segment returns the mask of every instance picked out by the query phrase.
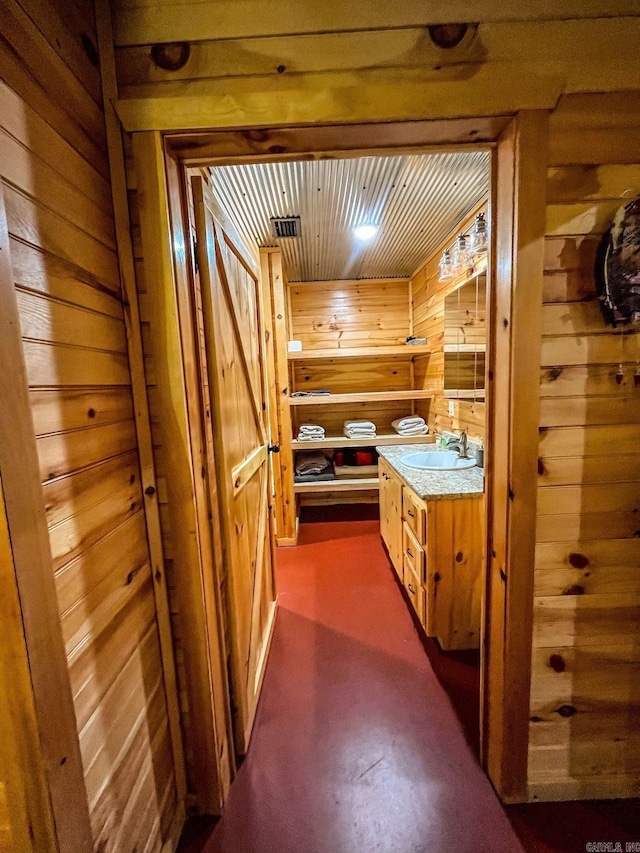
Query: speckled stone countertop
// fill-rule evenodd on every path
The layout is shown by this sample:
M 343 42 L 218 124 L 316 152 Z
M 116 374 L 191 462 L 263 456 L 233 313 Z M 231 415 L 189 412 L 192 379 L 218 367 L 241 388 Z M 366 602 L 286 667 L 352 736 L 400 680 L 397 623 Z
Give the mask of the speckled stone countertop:
M 434 452 L 434 444 L 379 446 L 375 448 L 381 457 L 385 459 L 409 488 L 413 490 L 420 498 L 431 500 L 460 498 L 483 493 L 484 489 L 484 476 L 483 469 L 476 467 L 459 470 L 452 470 L 428 471 L 409 467 L 401 463 L 400 459 L 404 454 L 414 452 Z

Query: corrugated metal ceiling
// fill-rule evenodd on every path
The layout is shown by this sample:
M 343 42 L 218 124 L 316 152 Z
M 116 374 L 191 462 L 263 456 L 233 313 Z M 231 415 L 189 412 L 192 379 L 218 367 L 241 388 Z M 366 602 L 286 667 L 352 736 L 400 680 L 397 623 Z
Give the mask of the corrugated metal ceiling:
M 329 280 L 407 276 L 412 274 L 465 215 L 487 195 L 489 183 L 489 155 L 487 151 L 374 157 L 214 167 L 212 171 L 214 192 L 247 237 L 262 247 L 280 246 L 289 281 Z M 271 217 L 301 216 L 300 238 L 274 239 L 270 221 Z M 365 222 L 377 224 L 380 230 L 372 241 L 363 244 L 354 237 L 353 228 Z

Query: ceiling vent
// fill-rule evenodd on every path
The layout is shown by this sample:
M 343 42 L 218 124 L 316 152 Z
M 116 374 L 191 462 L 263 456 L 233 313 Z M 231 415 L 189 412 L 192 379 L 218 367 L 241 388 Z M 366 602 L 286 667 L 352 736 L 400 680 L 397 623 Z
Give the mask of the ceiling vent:
M 300 216 L 292 216 L 290 217 L 271 218 L 272 231 L 275 238 L 296 238 L 300 236 Z

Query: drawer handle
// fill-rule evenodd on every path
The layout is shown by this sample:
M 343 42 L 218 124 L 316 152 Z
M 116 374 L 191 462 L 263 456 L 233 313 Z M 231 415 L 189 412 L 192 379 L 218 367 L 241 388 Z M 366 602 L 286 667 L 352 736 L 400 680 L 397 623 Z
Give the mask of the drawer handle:
M 407 512 L 408 516 L 412 518 L 415 518 L 414 513 L 409 509 Z
M 414 558 L 414 555 L 410 549 L 411 548 L 407 548 L 406 551 L 409 557 Z
M 411 583 L 409 581 L 408 585 L 408 589 L 411 593 L 415 594 L 415 591 Z

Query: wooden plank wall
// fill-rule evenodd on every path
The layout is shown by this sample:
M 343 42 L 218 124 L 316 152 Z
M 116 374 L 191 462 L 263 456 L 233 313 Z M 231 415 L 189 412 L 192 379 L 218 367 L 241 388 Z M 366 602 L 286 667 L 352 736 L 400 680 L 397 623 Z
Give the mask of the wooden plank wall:
M 158 850 L 167 838 L 177 807 L 175 783 L 136 442 L 123 307 L 115 245 L 103 115 L 92 2 L 80 0 L 72 4 L 56 0 L 46 6 L 27 0 L 3 4 L 1 11 L 0 76 L 0 165 L 9 229 L 11 258 L 19 308 L 26 364 L 59 607 L 75 707 L 95 848 L 104 851 Z
M 563 799 L 609 796 L 637 796 L 640 792 L 640 679 L 638 647 L 640 624 L 640 541 L 638 537 L 640 500 L 640 387 L 634 384 L 640 341 L 638 331 L 605 326 L 596 300 L 593 270 L 595 248 L 619 206 L 640 194 L 639 115 L 624 108 L 624 98 L 594 97 L 583 103 L 581 113 L 561 109 L 551 122 L 551 162 L 547 183 L 547 212 L 541 379 L 540 445 L 529 761 L 529 796 L 533 799 Z M 621 362 L 623 374 L 619 383 L 615 377 Z
M 302 341 L 303 350 L 332 349 L 355 347 L 371 347 L 402 344 L 411 331 L 408 279 L 382 279 L 347 281 L 291 283 L 289 287 L 290 338 Z M 328 387 L 334 393 L 404 390 L 413 388 L 413 372 L 409 359 L 388 357 L 373 359 L 369 358 L 341 361 L 296 361 L 291 372 L 294 390 L 309 390 Z M 292 408 L 294 436 L 302 423 L 318 423 L 325 427 L 327 435 L 341 435 L 344 420 L 351 417 L 372 420 L 381 432 L 392 432 L 391 421 L 412 411 L 412 401 L 363 403 L 316 408 L 296 407 Z
M 409 332 L 409 296 L 407 279 L 354 280 L 353 281 L 299 282 L 289 284 L 290 304 L 290 330 L 292 339 L 303 341 L 303 350 L 378 346 L 403 344 Z
M 433 348 L 429 358 L 418 359 L 415 371 L 416 387 L 433 387 L 437 389 L 434 400 L 429 404 L 419 400 L 416 404 L 416 410 L 427 419 L 431 430 L 437 431 L 467 428 L 470 437 L 483 440 L 485 433 L 485 404 L 481 402 L 458 400 L 453 401 L 455 412 L 452 417 L 449 413 L 449 401 L 443 396 L 445 364 L 444 354 L 445 332 L 445 301 L 459 284 L 461 277 L 439 283 L 439 262 L 444 249 L 450 247 L 458 234 L 467 232 L 476 214 L 481 210 L 486 212 L 487 207 L 485 203 L 468 215 L 415 273 L 411 280 L 412 307 L 414 335 L 427 337 L 427 343 Z
M 395 3 L 373 0 L 364 7 L 356 0 L 346 0 L 340 4 L 272 2 L 265 16 L 259 0 L 246 0 L 241 4 L 228 0 L 195 0 L 177 5 L 169 0 L 114 0 L 121 115 L 128 130 L 221 126 L 225 127 L 288 124 L 501 115 L 520 109 L 553 108 L 562 92 L 608 91 L 640 85 L 634 52 L 640 33 L 637 3 L 627 0 L 578 3 L 512 4 L 508 0 L 429 5 L 416 2 Z M 480 22 L 474 37 L 466 37 L 456 49 L 439 50 L 426 34 L 426 25 L 454 19 Z M 162 71 L 149 58 L 152 43 L 191 41 L 191 57 L 180 71 Z M 477 131 L 466 139 L 477 139 Z

